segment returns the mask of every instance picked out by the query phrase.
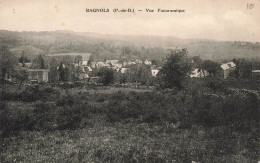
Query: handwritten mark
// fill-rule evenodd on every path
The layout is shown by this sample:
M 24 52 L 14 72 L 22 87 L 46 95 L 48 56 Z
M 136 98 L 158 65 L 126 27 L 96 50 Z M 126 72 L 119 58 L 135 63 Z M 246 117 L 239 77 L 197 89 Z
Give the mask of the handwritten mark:
M 13 13 L 15 13 L 15 10 L 13 8 Z
M 54 8 L 56 9 L 56 13 L 60 12 L 59 11 L 59 6 L 55 5 Z
M 254 7 L 254 3 L 247 3 L 247 9 L 253 9 Z

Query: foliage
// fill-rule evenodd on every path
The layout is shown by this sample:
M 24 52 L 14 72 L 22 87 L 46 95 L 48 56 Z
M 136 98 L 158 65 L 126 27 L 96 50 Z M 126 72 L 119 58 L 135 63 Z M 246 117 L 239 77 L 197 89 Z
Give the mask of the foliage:
M 15 70 L 13 76 L 13 77 L 21 83 L 22 83 L 27 80 L 29 76 L 28 72 L 24 69 L 19 68 Z
M 139 64 L 135 65 L 131 65 L 128 67 L 129 69 L 130 70 L 124 73 L 118 72 L 116 77 L 120 84 L 121 83 L 141 83 L 139 84 L 148 86 L 153 84 L 153 80 L 151 74 L 150 66 L 148 65 L 142 64 Z
M 81 60 L 82 61 L 83 61 L 83 57 L 80 55 L 76 55 L 74 59 L 74 62 L 79 64 Z
M 54 59 L 52 59 L 50 63 L 49 79 L 50 82 L 54 83 L 58 81 L 59 77 L 59 73 L 58 68 L 57 70 L 58 65 L 57 61 Z
M 237 78 L 240 79 L 251 79 L 252 73 L 252 62 L 249 61 L 244 59 L 233 59 L 233 61 L 236 65 L 236 69 L 233 71 L 232 75 Z
M 174 87 L 178 88 L 182 88 L 184 80 L 186 79 L 191 70 L 191 61 L 189 57 L 187 56 L 188 52 L 186 49 L 181 49 L 183 50 L 177 50 L 171 51 L 171 53 L 167 56 L 161 69 L 158 74 L 158 76 L 160 79 L 160 83 L 159 83 L 162 88 L 174 88 Z
M 204 60 L 201 64 L 201 68 L 207 71 L 211 77 L 212 76 L 217 77 L 219 74 L 221 70 L 220 64 L 216 62 L 209 60 Z
M 203 60 L 202 62 L 202 59 L 198 56 L 193 56 L 192 58 L 193 68 L 201 68 Z
M 256 94 L 245 90 L 226 90 L 223 86 L 221 79 L 216 81 L 212 78 L 201 78 L 199 79 L 190 79 L 187 83 L 186 87 L 179 91 L 165 89 L 161 91 L 131 92 L 117 92 L 109 94 L 97 93 L 84 93 L 78 94 L 70 92 L 58 98 L 50 98 L 46 101 L 37 101 L 33 103 L 22 103 L 22 106 L 9 104 L 4 101 L 0 103 L 0 133 L 3 138 L 3 144 L 1 155 L 6 161 L 12 161 L 7 155 L 11 153 L 13 157 L 22 161 L 30 160 L 31 151 L 23 151 L 21 156 L 21 149 L 32 147 L 37 147 L 37 153 L 42 152 L 38 160 L 46 160 L 46 151 L 49 160 L 51 156 L 56 159 L 82 162 L 86 160 L 96 162 L 101 161 L 122 162 L 130 160 L 144 162 L 163 161 L 188 162 L 194 161 L 201 162 L 235 162 L 239 161 L 248 162 L 255 162 L 259 155 L 258 145 L 259 129 L 259 100 Z M 55 89 L 49 88 L 40 88 L 32 93 L 44 99 L 56 93 Z M 73 148 L 65 153 L 53 153 L 50 149 L 62 149 L 73 143 Z M 38 93 L 43 91 L 45 95 L 41 95 Z
M 59 74 L 59 80 L 62 81 L 66 81 L 66 75 L 65 77 L 66 74 L 63 63 L 61 62 L 60 62 L 58 70 Z
M 24 88 L 19 90 L 13 91 L 1 90 L 0 95 L 0 100 L 7 101 L 17 101 L 30 102 L 34 102 L 38 100 L 44 100 L 42 101 L 53 100 L 59 98 L 60 94 L 61 93 L 57 90 L 50 87 L 41 87 L 41 88 L 37 85 L 35 86 L 27 86 Z
M 40 54 L 38 57 L 33 60 L 33 63 L 32 68 L 35 69 L 45 69 L 46 67 L 42 56 Z
M 178 92 L 172 91 L 168 92 L 156 92 L 136 93 L 132 92 L 128 94 L 119 93 L 112 95 L 107 107 L 107 112 L 108 116 L 112 122 L 117 121 L 124 121 L 132 118 L 147 122 L 162 122 L 160 123 L 169 122 L 180 122 L 181 126 L 190 128 L 192 125 L 209 126 L 227 126 L 236 124 L 245 130 L 249 130 L 257 127 L 259 111 L 259 101 L 256 94 L 248 92 L 229 91 L 223 88 L 223 82 L 205 78 L 206 79 L 191 79 L 183 90 Z M 243 121 L 240 121 L 242 117 Z M 238 130 L 242 132 L 242 129 Z
M 18 64 L 17 59 L 12 53 L 11 54 L 7 46 L 2 46 L 0 49 L 0 70 L 1 84 L 2 82 L 2 81 L 5 77 L 6 75 L 11 76 L 13 76 L 13 74 Z
M 18 59 L 19 63 L 22 63 L 24 67 L 24 63 L 30 63 L 30 59 L 28 59 L 25 55 L 23 50 L 21 57 Z
M 152 65 L 155 65 L 157 67 L 161 67 L 162 65 L 162 61 L 158 59 L 154 59 L 151 61 Z
M 115 78 L 114 80 L 114 70 L 110 69 L 106 67 L 101 67 L 98 71 L 97 75 L 100 77 L 101 77 L 101 83 L 105 84 L 103 85 L 108 85 L 114 82 Z

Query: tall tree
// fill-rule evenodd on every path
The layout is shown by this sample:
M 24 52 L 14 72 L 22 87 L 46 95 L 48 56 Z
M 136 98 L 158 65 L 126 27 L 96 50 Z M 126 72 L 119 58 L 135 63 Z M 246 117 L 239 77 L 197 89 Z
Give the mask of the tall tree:
M 65 70 L 63 66 L 63 64 L 64 63 L 60 62 L 58 70 L 59 76 L 59 80 L 61 81 L 65 81 Z
M 94 58 L 93 54 L 91 54 L 88 61 L 88 66 L 90 66 L 91 62 L 94 62 Z
M 195 68 L 199 68 L 200 69 L 201 68 L 202 60 L 199 56 L 193 56 L 192 59 L 193 67 Z
M 188 51 L 185 49 L 180 50 L 178 49 L 179 50 L 174 50 L 170 52 L 170 53 L 166 58 L 162 67 L 158 74 L 159 79 L 160 83 L 159 83 L 162 88 L 172 88 L 176 87 L 177 88 L 181 88 L 184 86 L 183 83 L 184 81 L 188 76 L 191 70 L 191 60 L 188 56 Z
M 221 70 L 220 64 L 216 62 L 210 60 L 206 60 L 202 62 L 201 67 L 202 69 L 206 70 L 209 74 L 211 76 L 217 77 L 219 73 Z
M 32 68 L 37 69 L 45 69 L 45 64 L 43 59 L 41 55 L 38 56 L 38 57 L 34 59 Z
M 25 55 L 25 53 L 23 49 L 21 57 L 19 59 L 19 63 L 29 63 L 30 62 L 30 58 L 29 60 Z
M 74 60 L 76 64 L 77 62 L 78 65 L 79 67 L 80 62 L 83 61 L 83 57 L 80 55 L 76 55 Z
M 16 69 L 18 65 L 18 61 L 16 57 L 10 52 L 7 46 L 2 46 L 0 49 L 0 77 L 2 82 L 6 76 L 13 76 Z
M 244 58 L 240 59 L 233 59 L 233 61 L 236 65 L 236 69 L 234 70 L 233 74 L 236 78 L 245 79 L 250 79 L 250 78 L 252 74 L 252 68 L 253 70 L 252 66 L 253 68 L 252 62 L 249 61 Z
M 100 78 L 101 76 L 101 81 L 104 85 L 108 85 L 112 83 L 113 83 L 115 78 L 114 77 L 114 72 L 113 70 L 106 67 L 101 67 L 98 72 L 97 74 Z
M 59 77 L 58 73 L 59 75 L 58 70 L 58 68 L 57 70 L 58 65 L 57 61 L 54 59 L 52 59 L 50 63 L 50 69 L 49 76 L 50 82 L 57 82 L 58 80 L 58 75 Z

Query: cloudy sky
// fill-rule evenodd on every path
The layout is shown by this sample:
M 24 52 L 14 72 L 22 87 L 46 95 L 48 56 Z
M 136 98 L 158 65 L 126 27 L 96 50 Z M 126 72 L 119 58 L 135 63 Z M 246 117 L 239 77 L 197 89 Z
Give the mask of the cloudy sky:
M 260 41 L 260 0 L 169 0 L 103 0 L 21 0 L 0 0 L 0 29 L 18 31 L 43 31 L 66 30 L 71 30 L 77 32 L 91 32 L 107 34 L 142 35 L 149 35 L 172 36 L 182 38 L 191 38 L 246 41 Z M 106 8 L 110 9 L 110 13 L 97 13 L 85 12 L 86 8 Z M 179 8 L 186 11 L 182 13 L 165 13 L 157 12 L 158 9 L 174 10 Z M 136 13 L 115 13 L 111 10 L 116 9 L 135 9 Z M 147 13 L 144 9 L 154 9 L 155 13 Z M 136 10 L 143 10 L 143 12 L 139 12 Z

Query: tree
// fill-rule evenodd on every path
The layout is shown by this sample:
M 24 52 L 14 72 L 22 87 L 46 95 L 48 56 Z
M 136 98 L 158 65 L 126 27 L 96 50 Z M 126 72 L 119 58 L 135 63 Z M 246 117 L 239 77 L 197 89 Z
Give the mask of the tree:
M 11 77 L 13 76 L 16 69 L 18 65 L 18 61 L 16 57 L 11 53 L 7 47 L 8 46 L 2 46 L 0 49 L 0 77 L 2 82 L 6 76 L 10 76 Z
M 13 78 L 14 77 L 19 83 L 19 88 L 20 88 L 22 83 L 28 79 L 29 75 L 27 71 L 25 69 L 21 68 L 17 68 L 14 72 Z
M 82 67 L 78 66 L 75 67 L 73 67 L 74 80 L 79 80 L 80 79 L 80 75 L 85 72 L 83 71 Z
M 29 60 L 25 55 L 24 51 L 22 51 L 22 53 L 21 57 L 18 59 L 20 64 L 21 63 L 22 63 L 24 67 L 24 63 L 29 63 L 30 62 L 30 58 Z
M 83 57 L 80 55 L 76 55 L 74 60 L 78 65 L 79 66 L 80 61 L 83 61 Z
M 60 82 L 61 81 L 65 81 L 66 80 L 65 77 L 65 70 L 63 66 L 63 64 L 61 61 L 58 69 L 59 77 Z
M 94 58 L 93 54 L 91 54 L 88 61 L 87 65 L 90 66 L 91 62 L 94 62 Z
M 151 61 L 153 66 L 154 65 L 157 67 L 161 67 L 162 65 L 162 61 L 157 59 L 154 59 Z
M 37 69 L 45 69 L 45 64 L 43 59 L 41 55 L 38 56 L 38 57 L 34 59 L 32 68 Z
M 57 68 L 58 64 L 56 60 L 54 59 L 52 59 L 50 63 L 50 69 L 49 76 L 50 82 L 57 82 L 58 80 L 58 75 L 59 77 L 58 73 L 59 75 Z
M 193 67 L 195 68 L 199 68 L 200 70 L 202 63 L 202 59 L 198 56 L 193 56 L 192 59 Z
M 236 65 L 236 68 L 232 74 L 235 77 L 241 79 L 250 79 L 250 78 L 252 74 L 252 62 L 248 61 L 243 58 L 241 59 L 233 59 L 233 61 Z
M 186 78 L 189 74 L 191 70 L 191 60 L 188 56 L 188 51 L 185 49 L 181 49 L 183 50 L 175 50 L 171 51 L 169 55 L 167 56 L 161 69 L 158 74 L 159 79 L 160 83 L 159 83 L 162 88 L 173 88 L 175 87 L 181 89 L 179 88 L 183 88 L 183 83 Z
M 152 79 L 150 66 L 149 65 L 141 64 L 139 65 L 130 65 L 129 68 L 130 66 L 130 71 L 125 73 L 124 75 L 126 76 L 125 78 L 127 82 L 137 82 L 142 84 L 143 85 L 150 85 L 151 79 Z
M 97 74 L 100 78 L 101 76 L 101 81 L 104 85 L 108 85 L 112 83 L 113 83 L 114 79 L 115 79 L 114 76 L 114 72 L 113 70 L 106 67 L 101 67 L 98 72 Z
M 206 70 L 209 74 L 211 76 L 217 77 L 217 76 L 221 70 L 220 64 L 216 62 L 210 60 L 206 60 L 202 62 L 201 67 L 202 69 Z

